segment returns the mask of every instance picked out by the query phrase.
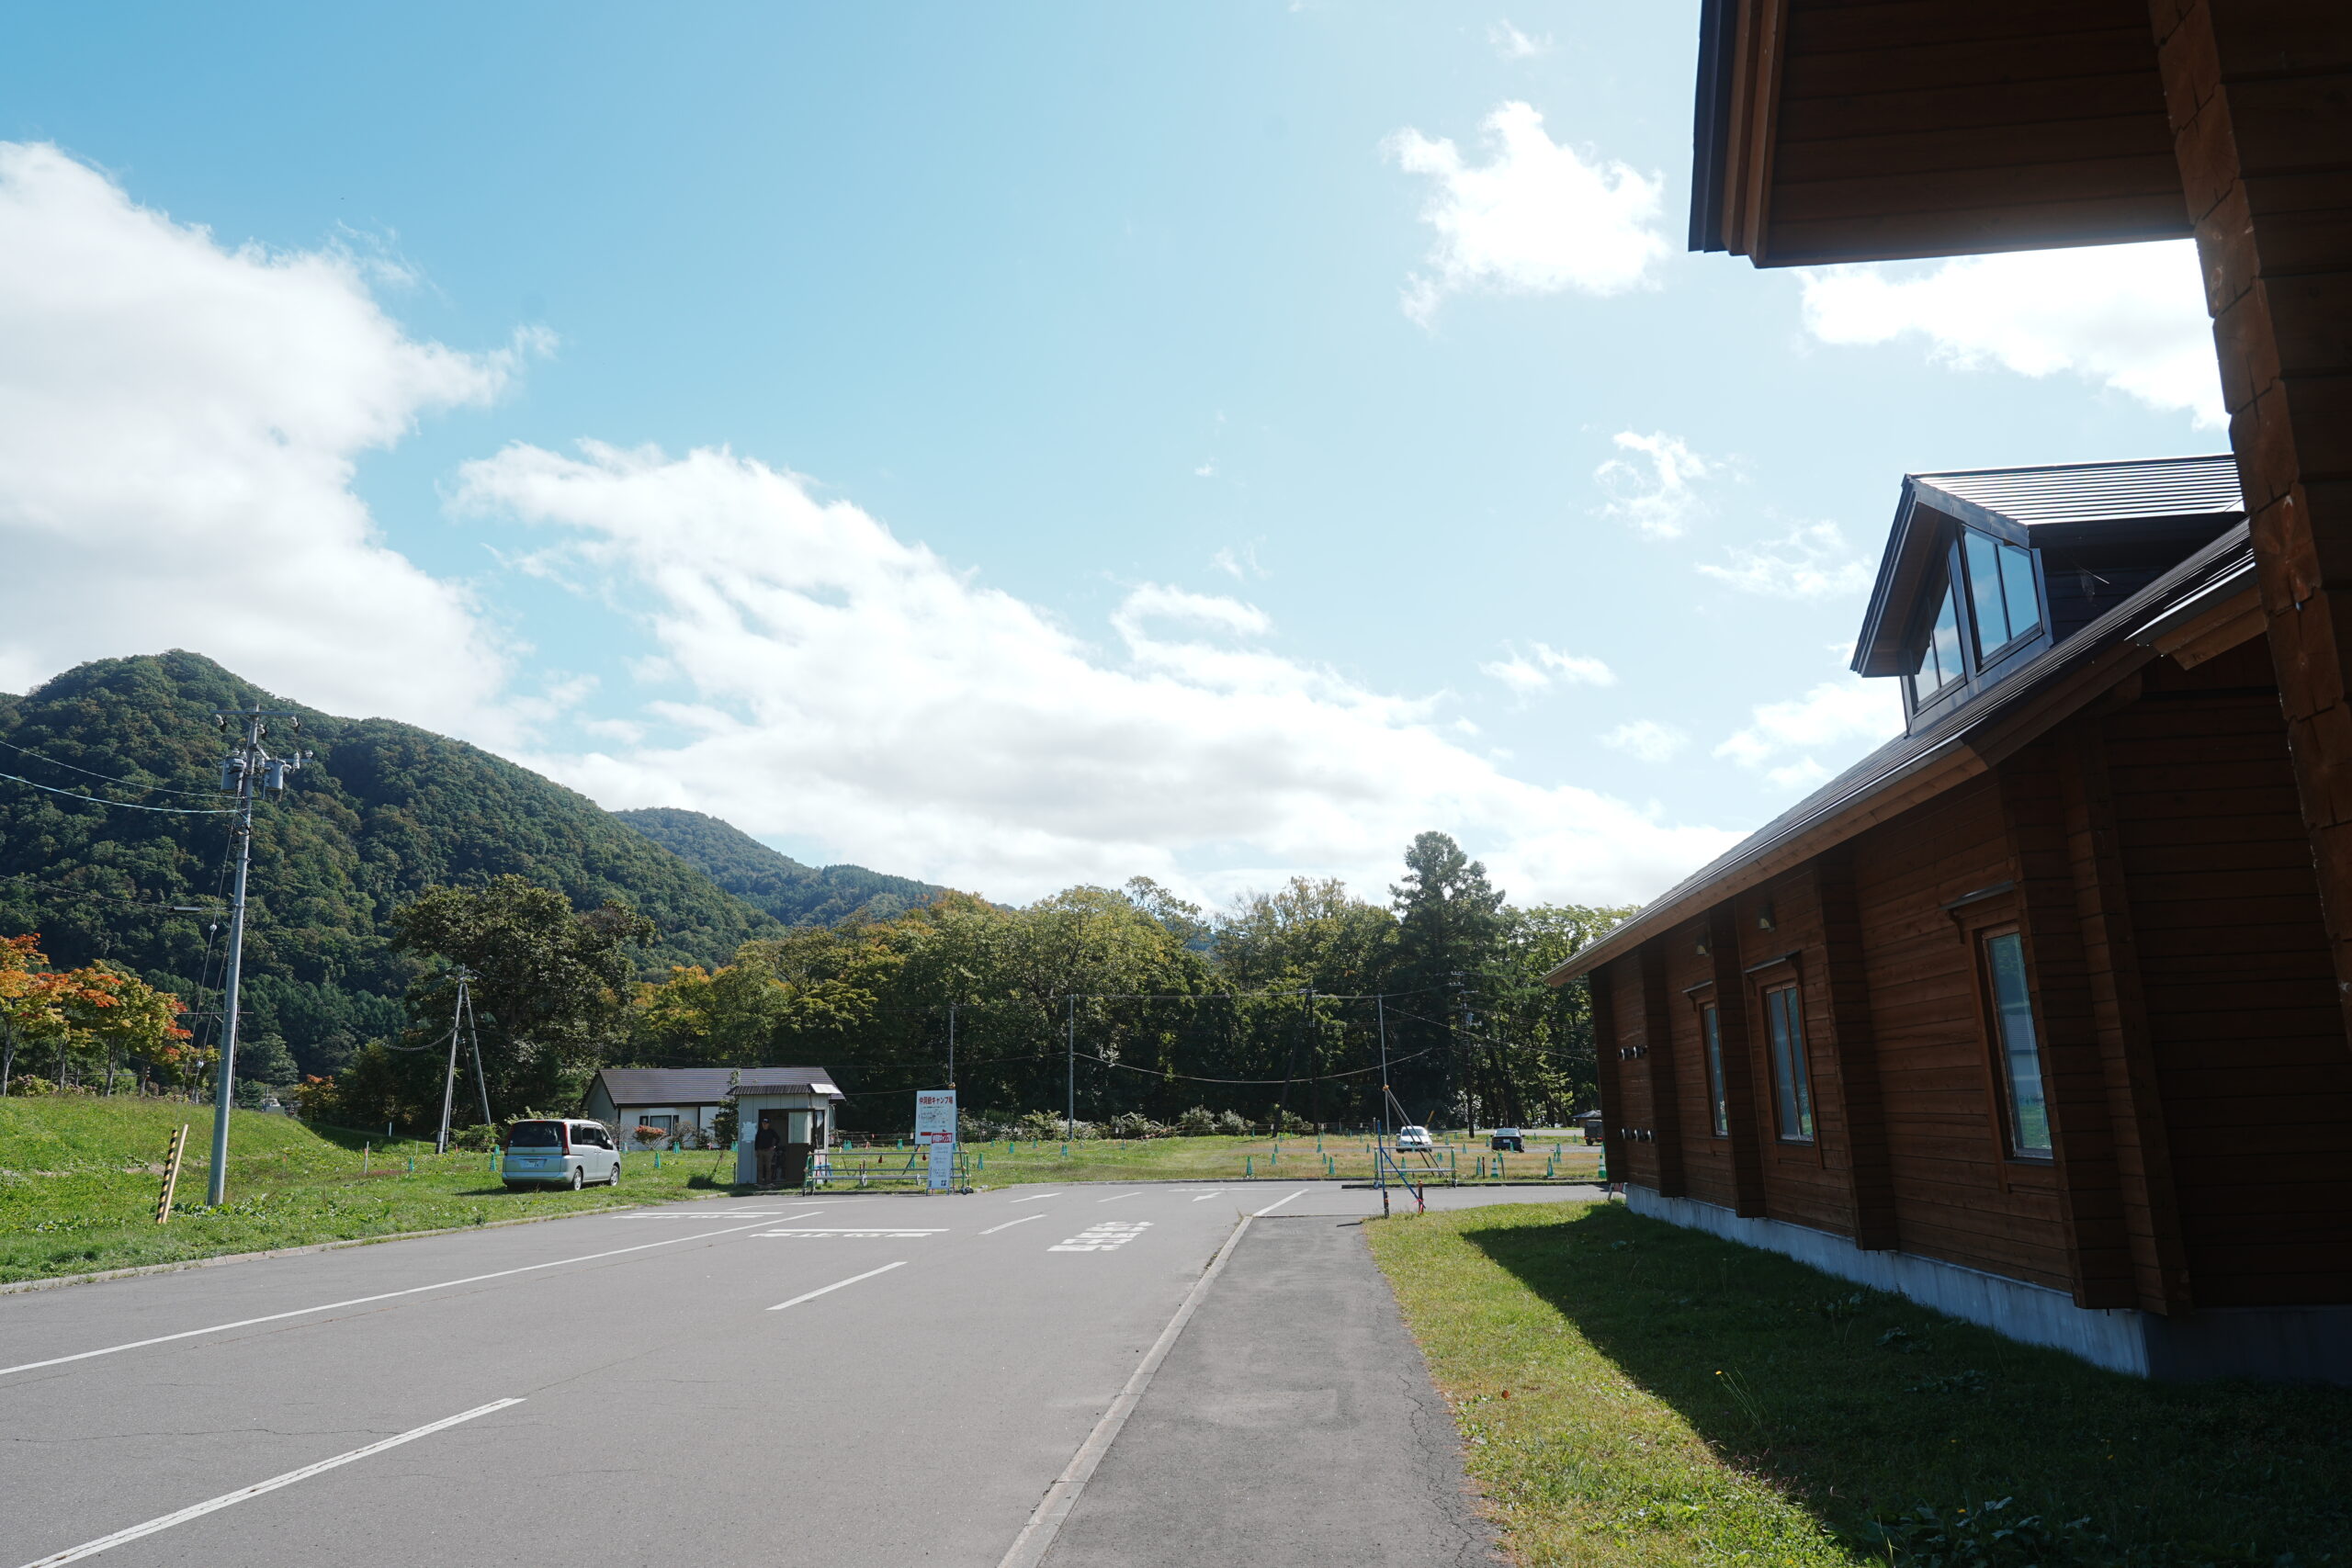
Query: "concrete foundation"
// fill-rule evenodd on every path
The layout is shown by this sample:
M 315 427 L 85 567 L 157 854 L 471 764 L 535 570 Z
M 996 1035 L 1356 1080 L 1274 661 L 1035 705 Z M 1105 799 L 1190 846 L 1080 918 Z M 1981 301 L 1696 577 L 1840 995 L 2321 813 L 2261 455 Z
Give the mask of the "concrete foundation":
M 1633 1212 L 1792 1258 L 1831 1275 L 1893 1293 L 2024 1342 L 2064 1350 L 2100 1367 L 2133 1375 L 2175 1380 L 2234 1377 L 2352 1384 L 2352 1304 L 2209 1309 L 2174 1319 L 2130 1309 L 2084 1309 L 2063 1292 L 1901 1251 L 1862 1251 L 1846 1237 L 1778 1220 L 1741 1217 L 1720 1206 L 1629 1185 L 1624 1191 Z

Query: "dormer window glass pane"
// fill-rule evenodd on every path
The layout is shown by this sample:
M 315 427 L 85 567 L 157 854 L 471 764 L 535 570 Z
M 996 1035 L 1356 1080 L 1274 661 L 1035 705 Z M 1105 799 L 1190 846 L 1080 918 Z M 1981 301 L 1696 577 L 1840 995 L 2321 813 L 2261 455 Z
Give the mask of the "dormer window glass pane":
M 2040 614 L 2030 551 L 1971 529 L 1962 534 L 1972 606 L 1980 654 L 1986 656 L 2039 629 Z
M 1939 690 L 1962 678 L 1963 672 L 1955 593 L 1948 581 L 1930 636 L 1927 658 L 1922 669 L 1922 683 L 1931 690 Z
M 2039 628 L 2041 620 L 2039 598 L 2036 589 L 2031 552 L 2016 545 L 2003 544 L 2000 550 L 2003 590 L 2007 608 L 2012 638 Z

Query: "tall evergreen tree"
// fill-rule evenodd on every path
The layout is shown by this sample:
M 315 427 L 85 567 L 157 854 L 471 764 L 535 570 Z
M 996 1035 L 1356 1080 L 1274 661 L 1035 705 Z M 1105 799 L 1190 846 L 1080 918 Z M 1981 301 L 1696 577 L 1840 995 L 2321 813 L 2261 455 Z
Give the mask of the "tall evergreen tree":
M 1492 1102 L 1509 1091 L 1472 1043 L 1481 1008 L 1494 990 L 1507 930 L 1502 894 L 1490 886 L 1484 863 L 1469 859 L 1451 836 L 1429 830 L 1417 836 L 1406 853 L 1406 877 L 1389 889 L 1398 922 L 1395 966 L 1388 989 L 1403 993 L 1398 1007 L 1408 1059 L 1392 1079 L 1408 1111 L 1416 1119 L 1465 1115 L 1473 1098 Z

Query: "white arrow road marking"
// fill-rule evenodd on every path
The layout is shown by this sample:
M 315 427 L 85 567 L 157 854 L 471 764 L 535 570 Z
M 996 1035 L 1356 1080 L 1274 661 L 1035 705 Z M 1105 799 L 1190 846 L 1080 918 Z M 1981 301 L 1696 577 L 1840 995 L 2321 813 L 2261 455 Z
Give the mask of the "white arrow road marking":
M 1199 1201 L 1220 1195 L 1224 1190 L 1216 1190 L 1198 1195 L 1192 1201 Z
M 379 1441 L 282 1474 L 26 1564 L 24 1568 L 58 1568 L 167 1529 L 413 1440 L 522 1403 L 520 1398 L 503 1398 Z
M 1063 1195 L 1060 1191 L 1032 1194 L 1013 1199 L 1009 1201 L 1015 1203 L 1024 1202 Z
M 767 1309 L 771 1311 L 781 1311 L 906 1265 L 903 1259 L 804 1293 Z

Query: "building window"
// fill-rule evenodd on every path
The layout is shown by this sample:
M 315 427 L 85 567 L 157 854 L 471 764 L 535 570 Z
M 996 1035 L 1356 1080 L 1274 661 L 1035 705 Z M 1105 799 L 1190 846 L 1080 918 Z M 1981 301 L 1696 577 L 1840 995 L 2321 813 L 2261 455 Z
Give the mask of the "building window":
M 1814 1120 L 1797 986 L 1790 985 L 1766 992 L 1765 998 L 1780 1137 L 1784 1141 L 1809 1142 L 1814 1138 Z
M 1702 1006 L 1701 1016 L 1708 1093 L 1711 1109 L 1713 1135 L 1727 1138 L 1729 1131 L 1728 1107 L 1723 1070 L 1718 1012 L 1716 1005 Z
M 1959 625 L 1958 604 L 1953 583 L 1947 576 L 1931 627 L 1921 648 L 1917 671 L 1911 678 L 1914 705 L 1924 704 L 1962 679 L 1964 674 Z
M 1982 941 L 2002 1069 L 2001 1076 L 2010 1152 L 2018 1157 L 2047 1158 L 2053 1153 L 2038 1039 L 2019 933 L 2013 930 L 1988 935 Z
M 1989 661 L 1998 651 L 2041 629 L 2041 617 L 2031 552 L 1972 529 L 1963 531 L 1963 547 L 1980 662 Z

